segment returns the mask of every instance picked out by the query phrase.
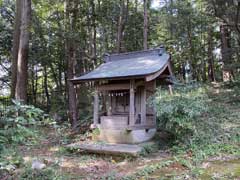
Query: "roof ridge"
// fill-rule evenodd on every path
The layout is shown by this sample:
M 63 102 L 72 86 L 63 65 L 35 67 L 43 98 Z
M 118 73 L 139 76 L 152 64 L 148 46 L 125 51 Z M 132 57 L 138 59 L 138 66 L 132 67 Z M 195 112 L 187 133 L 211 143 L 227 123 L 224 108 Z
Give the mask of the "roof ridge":
M 154 55 L 159 54 L 159 55 L 165 52 L 165 51 L 164 47 L 161 46 L 161 47 L 149 49 L 147 50 L 135 51 L 122 53 L 106 54 L 105 53 L 104 60 L 106 62 L 118 60 L 121 60 L 125 58 L 123 57 L 130 56 L 129 58 L 132 58 L 138 56 L 142 56 L 144 54 L 148 55 L 150 54 Z M 160 50 L 161 50 L 163 49 L 163 52 L 160 52 Z
M 142 53 L 156 50 L 161 49 L 159 47 L 157 48 L 153 48 L 145 50 L 132 51 L 128 52 L 116 53 L 110 54 L 110 56 L 115 55 L 113 56 L 118 55 L 122 55 L 129 54 Z

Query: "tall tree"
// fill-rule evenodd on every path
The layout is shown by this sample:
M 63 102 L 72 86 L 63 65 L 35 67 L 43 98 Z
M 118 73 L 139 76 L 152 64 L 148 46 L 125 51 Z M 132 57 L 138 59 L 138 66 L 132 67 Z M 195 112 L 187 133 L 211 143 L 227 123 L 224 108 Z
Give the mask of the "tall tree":
M 223 81 L 228 81 L 233 79 L 232 59 L 232 57 L 231 40 L 231 32 L 229 28 L 225 25 L 221 25 L 220 29 L 221 37 L 221 50 L 223 66 Z
M 215 78 L 215 70 L 214 63 L 213 48 L 213 30 L 211 26 L 210 25 L 208 32 L 208 76 L 209 80 L 213 81 L 217 80 Z
M 236 33 L 238 37 L 238 42 L 240 45 L 240 25 L 239 27 L 240 19 L 240 1 L 238 0 L 227 0 L 229 1 L 223 0 L 209 0 L 211 1 L 207 1 L 210 5 L 212 10 L 214 11 L 214 15 L 219 18 L 222 22 L 230 27 L 230 29 Z
M 147 50 L 148 48 L 148 0 L 144 0 L 144 25 L 143 40 L 143 44 L 144 50 Z
M 96 61 L 97 57 L 96 58 L 97 54 L 96 39 L 97 32 L 96 29 L 96 17 L 95 8 L 95 4 L 94 0 L 90 0 L 91 12 L 91 28 L 92 26 L 91 32 L 92 30 L 91 34 L 92 38 L 91 36 L 91 58 L 94 64 L 95 67 L 97 63 Z
M 14 25 L 13 40 L 12 57 L 11 74 L 11 98 L 15 98 L 15 93 L 17 78 L 17 64 L 18 56 L 19 44 L 20 32 L 21 20 L 22 2 L 21 0 L 16 0 L 15 11 L 15 18 Z
M 117 36 L 116 49 L 117 53 L 120 53 L 122 48 L 123 34 L 125 26 L 128 16 L 128 12 L 129 0 L 126 1 L 126 5 L 125 2 L 125 0 L 120 0 L 120 10 L 118 20 L 117 32 Z
M 20 32 L 19 45 L 18 55 L 17 66 L 17 79 L 15 97 L 19 100 L 25 102 L 27 101 L 27 91 L 28 71 L 28 59 L 29 41 L 30 33 L 31 13 L 31 0 L 22 0 L 21 28 Z
M 74 36 L 76 28 L 76 21 L 77 13 L 76 15 L 77 10 L 75 6 L 75 1 L 66 0 L 65 2 L 66 24 L 66 40 L 65 44 L 66 48 L 67 68 L 67 79 L 69 80 L 74 78 L 75 71 L 76 55 L 76 45 Z M 68 101 L 68 108 L 69 112 L 68 113 L 70 122 L 73 129 L 76 129 L 77 123 L 77 105 L 76 100 L 77 102 L 75 89 L 73 83 L 69 81 L 67 81 Z

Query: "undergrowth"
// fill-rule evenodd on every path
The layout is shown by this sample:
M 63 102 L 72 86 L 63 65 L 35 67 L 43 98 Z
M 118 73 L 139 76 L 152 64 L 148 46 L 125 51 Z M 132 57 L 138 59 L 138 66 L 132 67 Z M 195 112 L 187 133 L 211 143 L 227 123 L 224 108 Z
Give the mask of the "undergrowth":
M 174 88 L 174 93 L 171 97 L 164 89 L 159 89 L 154 102 L 157 106 L 157 120 L 159 129 L 166 132 L 172 137 L 168 143 L 167 150 L 171 155 L 170 159 L 147 165 L 128 176 L 121 179 L 138 179 L 148 177 L 157 170 L 166 168 L 174 163 L 181 165 L 192 179 L 196 178 L 204 172 L 200 167 L 201 163 L 211 156 L 234 155 L 240 155 L 240 98 L 239 83 L 234 84 L 224 84 L 216 88 L 211 86 L 195 84 L 188 86 L 178 86 Z M 69 179 L 69 177 L 65 177 L 56 172 L 57 167 L 48 167 L 40 172 L 33 170 L 29 167 L 23 164 L 23 159 L 17 152 L 16 147 L 20 145 L 29 146 L 36 144 L 40 137 L 39 127 L 42 126 L 52 124 L 52 120 L 41 110 L 32 106 L 23 105 L 15 101 L 14 104 L 8 107 L 7 110 L 0 109 L 0 113 L 4 115 L 0 117 L 0 179 L 12 174 L 14 170 L 23 167 L 23 171 L 19 177 L 22 179 L 65 179 Z M 55 132 L 59 138 L 59 145 L 67 144 L 73 140 L 71 133 L 69 135 L 69 125 L 55 125 Z M 149 145 L 144 147 L 141 155 L 147 156 L 151 153 L 158 151 L 157 147 Z M 70 156 L 76 155 L 66 151 L 62 146 L 56 154 L 58 157 L 63 155 Z M 104 179 L 116 179 L 119 175 L 114 171 L 101 178 Z M 87 161 L 83 158 L 96 158 L 98 157 L 92 156 L 83 156 L 82 162 Z M 89 138 L 81 135 L 76 140 Z M 185 177 L 186 173 L 181 176 Z
M 213 93 L 214 88 L 207 86 L 192 85 L 186 86 L 177 86 L 173 95 L 169 95 L 166 91 L 160 89 L 156 94 L 156 98 L 155 102 L 157 106 L 158 127 L 163 131 L 166 131 L 173 136 L 170 149 L 177 159 L 184 157 L 185 163 L 187 162 L 189 169 L 193 170 L 204 160 L 211 156 L 217 156 L 221 154 L 236 155 L 240 155 L 240 114 L 239 109 L 240 105 L 240 101 L 235 101 L 240 95 L 238 84 L 231 85 L 231 90 L 228 89 L 230 85 L 223 85 L 219 87 L 220 91 L 215 91 L 218 93 Z
M 2 174 L 6 174 L 11 175 L 13 171 L 23 165 L 23 161 L 22 157 L 18 154 L 16 149 L 18 145 L 23 145 L 30 146 L 35 144 L 38 142 L 40 134 L 39 129 L 40 126 L 48 125 L 52 122 L 48 116 L 40 109 L 30 105 L 25 105 L 13 100 L 13 104 L 7 107 L 8 108 L 3 108 L 3 106 L 0 106 L 0 115 L 1 113 L 0 122 L 0 167 Z

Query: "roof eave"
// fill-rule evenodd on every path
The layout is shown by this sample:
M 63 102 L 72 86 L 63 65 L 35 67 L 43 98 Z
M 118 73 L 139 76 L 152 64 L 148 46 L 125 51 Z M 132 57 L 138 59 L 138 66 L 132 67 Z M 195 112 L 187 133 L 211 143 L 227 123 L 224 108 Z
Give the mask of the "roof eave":
M 96 81 L 111 80 L 120 80 L 135 79 L 139 79 L 144 78 L 149 74 L 143 74 L 145 75 L 141 75 L 125 76 L 118 77 L 104 78 L 99 78 L 83 79 L 70 79 L 70 81 L 74 84 L 83 83 L 81 82 Z
M 165 70 L 163 69 L 169 68 L 170 73 L 172 74 L 171 67 L 169 62 L 171 58 L 170 55 L 169 57 L 166 64 L 160 69 L 154 72 L 143 74 L 127 76 L 110 77 L 102 78 L 104 77 L 99 78 L 95 78 L 81 79 L 70 79 L 70 81 L 74 84 L 78 84 L 83 82 L 94 81 L 113 80 L 117 80 L 136 79 L 144 78 L 144 79 L 148 76 L 154 75 L 155 74 L 159 72 L 161 72 L 160 74 Z

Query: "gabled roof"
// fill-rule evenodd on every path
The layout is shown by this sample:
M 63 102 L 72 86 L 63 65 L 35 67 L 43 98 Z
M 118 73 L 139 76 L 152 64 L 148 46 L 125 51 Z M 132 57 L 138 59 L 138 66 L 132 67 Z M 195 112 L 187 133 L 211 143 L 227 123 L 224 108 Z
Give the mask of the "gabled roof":
M 72 81 L 89 81 L 109 79 L 114 79 L 138 77 L 142 77 L 156 73 L 156 72 L 164 70 L 168 64 L 168 62 L 170 59 L 170 55 L 165 52 L 164 48 L 156 48 L 158 49 L 154 49 L 145 51 L 141 51 L 126 53 L 116 54 L 105 56 L 105 63 L 101 64 L 99 67 L 92 71 L 82 76 L 74 78 Z

